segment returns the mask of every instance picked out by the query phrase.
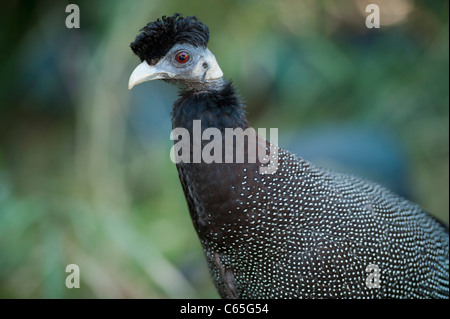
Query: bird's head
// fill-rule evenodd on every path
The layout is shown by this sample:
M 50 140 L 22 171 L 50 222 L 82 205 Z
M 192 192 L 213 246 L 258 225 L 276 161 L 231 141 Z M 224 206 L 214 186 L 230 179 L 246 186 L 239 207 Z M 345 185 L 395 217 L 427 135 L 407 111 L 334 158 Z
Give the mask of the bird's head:
M 131 74 L 128 87 L 130 89 L 137 84 L 156 79 L 173 80 L 193 86 L 215 81 L 222 78 L 223 74 L 214 56 L 207 47 L 209 36 L 209 28 L 197 18 L 193 16 L 184 18 L 180 14 L 176 14 L 170 17 L 163 17 L 146 25 L 130 46 L 133 51 L 142 61 Z

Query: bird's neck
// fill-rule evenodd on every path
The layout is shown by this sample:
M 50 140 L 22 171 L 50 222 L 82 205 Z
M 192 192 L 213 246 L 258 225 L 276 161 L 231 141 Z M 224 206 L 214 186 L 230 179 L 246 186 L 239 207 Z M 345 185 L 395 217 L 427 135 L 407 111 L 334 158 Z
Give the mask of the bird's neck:
M 224 218 L 219 206 L 224 202 L 234 201 L 230 196 L 234 191 L 229 188 L 241 182 L 242 164 L 236 164 L 226 163 L 224 159 L 225 152 L 222 148 L 221 163 L 205 163 L 203 159 L 199 162 L 195 162 L 195 150 L 198 144 L 194 143 L 198 122 L 194 123 L 195 120 L 201 120 L 201 137 L 206 129 L 215 128 L 221 131 L 223 140 L 225 136 L 225 128 L 239 128 L 246 129 L 248 125 L 244 112 L 242 102 L 229 82 L 223 82 L 222 85 L 205 88 L 186 89 L 182 92 L 180 97 L 175 103 L 172 110 L 172 123 L 173 129 L 185 129 L 190 133 L 189 144 L 189 160 L 177 163 L 179 177 L 185 193 L 193 223 L 202 242 L 207 239 L 207 235 L 212 231 L 219 233 L 220 229 L 215 225 L 222 225 L 216 219 Z M 202 150 L 209 141 L 202 139 L 200 146 Z M 212 189 L 214 194 L 222 194 L 220 198 L 210 196 Z M 228 214 L 226 218 L 234 217 Z M 225 148 L 225 142 L 221 147 Z
M 179 98 L 175 103 L 172 110 L 172 124 L 173 128 L 184 128 L 191 132 L 194 120 L 201 120 L 202 130 L 208 128 L 213 127 L 222 131 L 226 128 L 235 128 L 239 127 L 245 129 L 248 125 L 243 108 L 243 103 L 230 82 L 222 80 L 222 81 L 210 85 L 186 87 L 181 93 Z

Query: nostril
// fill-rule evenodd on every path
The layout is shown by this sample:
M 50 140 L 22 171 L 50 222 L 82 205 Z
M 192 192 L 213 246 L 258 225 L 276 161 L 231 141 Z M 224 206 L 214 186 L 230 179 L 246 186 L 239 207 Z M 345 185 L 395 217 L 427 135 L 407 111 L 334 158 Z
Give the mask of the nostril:
M 208 63 L 207 62 L 203 62 L 202 66 L 204 66 L 202 67 L 206 69 L 208 67 Z

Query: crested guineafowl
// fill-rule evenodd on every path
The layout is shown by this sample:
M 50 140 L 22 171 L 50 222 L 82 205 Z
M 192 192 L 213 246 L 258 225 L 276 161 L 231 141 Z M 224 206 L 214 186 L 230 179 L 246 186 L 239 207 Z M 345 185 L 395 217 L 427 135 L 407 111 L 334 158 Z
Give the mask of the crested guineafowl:
M 186 17 L 176 14 L 147 24 L 131 45 L 132 51 L 143 61 L 133 72 L 129 81 L 129 88 L 143 82 L 158 79 L 178 84 L 181 90 L 180 97 L 172 106 L 173 139 L 188 135 L 193 138 L 175 149 L 173 156 L 194 226 L 203 247 L 212 278 L 219 293 L 224 298 L 449 298 L 449 238 L 448 227 L 411 202 L 372 182 L 359 178 L 320 168 L 287 151 L 275 146 L 250 129 L 243 110 L 243 103 L 230 82 L 226 80 L 214 56 L 208 49 L 209 28 L 196 17 Z M 246 133 L 242 141 L 237 134 L 228 139 L 227 134 L 230 129 Z M 259 149 L 264 149 L 264 155 L 260 158 Z M 200 141 L 195 140 L 196 135 L 202 137 Z

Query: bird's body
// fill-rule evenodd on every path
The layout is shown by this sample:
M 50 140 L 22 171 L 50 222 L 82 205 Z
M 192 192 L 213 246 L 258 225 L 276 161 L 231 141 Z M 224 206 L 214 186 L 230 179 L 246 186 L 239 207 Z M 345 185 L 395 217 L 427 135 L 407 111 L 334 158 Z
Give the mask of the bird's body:
M 448 296 L 448 232 L 440 223 L 417 206 L 374 183 L 319 168 L 279 148 L 278 155 L 279 166 L 275 174 L 260 174 L 258 163 L 176 164 L 194 225 L 204 249 L 212 277 L 221 296 L 225 298 L 348 298 L 425 297 L 434 298 Z M 224 90 L 237 109 L 243 108 L 234 92 L 226 87 L 220 92 L 198 93 L 194 91 L 186 91 L 174 107 L 173 126 L 190 129 L 193 120 L 201 119 L 202 123 L 219 124 L 224 116 L 221 109 L 222 101 L 214 105 L 212 95 L 224 97 Z M 372 272 L 365 269 L 372 264 L 380 269 L 380 288 L 371 288 L 366 285 L 366 280 Z M 235 122 L 228 120 L 227 126 L 214 126 L 220 129 L 228 127 L 246 127 L 238 116 Z M 177 116 L 177 111 L 190 110 L 183 116 Z
M 177 168 L 193 223 L 203 247 L 213 280 L 222 298 L 449 298 L 449 241 L 448 228 L 416 205 L 371 182 L 320 168 L 284 150 L 279 147 L 277 170 L 272 174 L 262 174 L 260 168 L 263 164 L 247 160 L 242 163 L 178 163 Z M 183 128 L 192 133 L 194 120 L 201 120 L 202 129 L 213 127 L 223 132 L 226 128 L 247 128 L 243 105 L 230 83 L 217 76 L 222 73 L 214 69 L 215 76 L 204 73 L 198 83 L 179 79 L 186 84 L 180 98 L 174 105 L 172 111 L 173 128 Z M 137 39 L 133 49 L 143 60 L 148 61 L 136 47 L 142 44 Z M 171 17 L 166 27 L 171 28 L 180 17 Z M 374 274 L 379 275 L 375 287 L 370 279 Z M 144 30 L 148 37 L 155 35 Z M 201 23 L 194 18 L 193 25 Z

